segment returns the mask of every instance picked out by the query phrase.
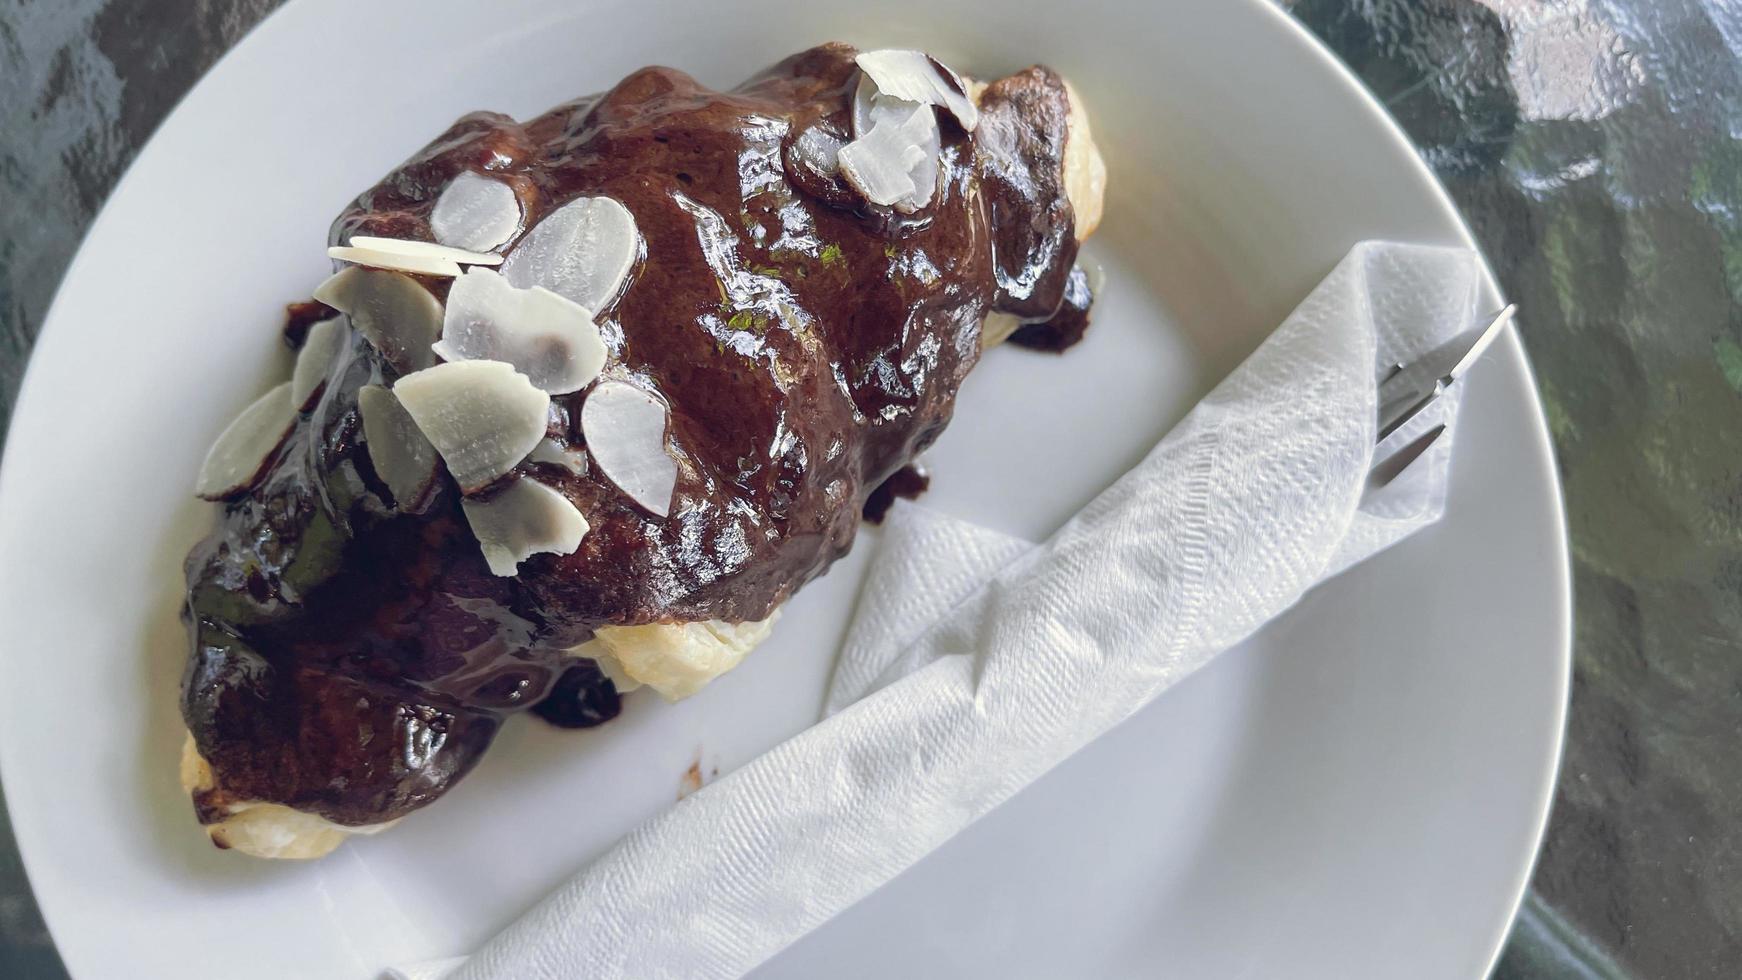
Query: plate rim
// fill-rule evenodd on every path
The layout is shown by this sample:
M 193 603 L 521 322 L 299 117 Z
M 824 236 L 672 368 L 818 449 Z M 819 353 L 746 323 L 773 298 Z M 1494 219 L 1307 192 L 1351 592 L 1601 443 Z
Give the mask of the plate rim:
M 1525 429 L 1535 451 L 1533 455 L 1548 492 L 1556 544 L 1554 594 L 1556 684 L 1548 758 L 1537 789 L 1531 851 L 1515 874 L 1504 920 L 1490 937 L 1483 975 L 1493 972 L 1525 897 L 1541 851 L 1564 758 L 1572 670 L 1573 614 L 1572 577 L 1569 529 L 1559 468 L 1534 368 L 1515 325 L 1504 339 L 1505 348 L 1523 374 L 1526 401 L 1530 409 Z M 1405 150 L 1418 180 L 1428 186 L 1434 199 L 1465 245 L 1477 255 L 1486 288 L 1504 300 L 1505 293 L 1486 253 L 1442 182 L 1427 164 L 1405 130 L 1348 64 L 1300 21 L 1271 0 L 1243 0 L 1264 9 L 1298 41 L 1303 43 L 1375 117 L 1381 120 L 1389 138 Z
M 1528 441 L 1545 490 L 1554 536 L 1552 607 L 1544 613 L 1553 616 L 1555 697 L 1549 706 L 1552 735 L 1536 791 L 1529 853 L 1516 870 L 1504 906 L 1506 913 L 1488 939 L 1484 973 L 1490 972 L 1501 954 L 1539 858 L 1564 757 L 1572 669 L 1573 607 L 1570 543 L 1563 486 L 1534 368 L 1516 330 L 1503 342 L 1507 355 L 1522 373 L 1529 418 L 1519 431 Z M 1447 190 L 1420 155 L 1418 148 L 1373 92 L 1329 46 L 1274 0 L 1239 0 L 1279 24 L 1282 33 L 1311 55 L 1382 128 L 1386 135 L 1410 162 L 1408 173 L 1425 190 L 1461 243 L 1477 254 L 1485 287 L 1497 297 L 1505 294 L 1488 258 Z M 161 132 L 184 111 L 188 98 L 257 34 L 280 19 L 292 5 L 287 3 L 270 12 L 218 57 L 176 101 L 115 182 L 82 237 L 57 286 L 27 360 L 7 430 L 9 444 L 27 407 L 44 397 L 32 365 L 62 306 L 63 294 L 87 258 L 86 243 L 112 219 L 112 203 L 127 188 Z M 11 822 L 22 869 L 62 964 L 66 962 L 61 938 L 48 908 L 39 899 L 33 858 L 15 821 Z M 0 455 L 0 508 L 9 497 L 6 489 L 21 478 L 10 454 Z M 0 791 L 16 799 L 8 773 L 18 771 L 4 762 L 12 756 L 11 741 L 0 737 Z M 0 673 L 7 659 L 0 655 Z

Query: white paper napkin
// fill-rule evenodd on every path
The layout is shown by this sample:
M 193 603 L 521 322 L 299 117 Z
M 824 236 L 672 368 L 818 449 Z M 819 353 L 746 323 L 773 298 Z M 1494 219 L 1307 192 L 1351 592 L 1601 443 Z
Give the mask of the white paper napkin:
M 1147 457 L 1045 542 L 1035 545 L 909 505 L 896 509 L 864 589 L 821 723 L 705 788 L 635 831 L 455 969 L 456 978 L 737 978 L 902 871 L 1024 786 L 1294 603 L 1309 587 L 1437 519 L 1443 510 L 1451 431 L 1382 496 L 1362 500 L 1373 451 L 1376 376 L 1383 365 L 1410 360 L 1472 324 L 1481 276 L 1473 252 L 1365 242 L 1357 247 L 1248 360 L 1197 406 Z M 1456 390 L 1410 426 L 1413 432 L 1454 418 Z M 456 964 L 438 962 L 404 975 L 438 977 Z

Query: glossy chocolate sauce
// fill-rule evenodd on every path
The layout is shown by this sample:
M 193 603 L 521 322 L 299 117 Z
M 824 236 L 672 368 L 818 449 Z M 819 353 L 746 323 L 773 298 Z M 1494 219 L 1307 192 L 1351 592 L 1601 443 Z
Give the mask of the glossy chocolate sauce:
M 621 701 L 613 686 L 593 660 L 580 659 L 573 662 L 557 680 L 546 697 L 532 707 L 533 714 L 552 725 L 562 728 L 585 728 L 594 727 L 615 718 L 620 713 Z
M 623 292 L 598 318 L 609 354 L 606 373 L 657 390 L 672 407 L 668 446 L 680 469 L 670 518 L 649 518 L 595 471 L 580 476 L 544 463 L 522 466 L 574 502 L 591 526 L 574 555 L 534 555 L 512 579 L 489 573 L 447 476 L 415 514 L 399 510 L 368 462 L 356 406 L 358 388 L 398 377 L 354 330 L 315 407 L 304 415 L 262 483 L 227 504 L 218 528 L 189 555 L 188 613 L 195 642 L 184 682 L 183 715 L 219 784 L 194 800 L 207 823 L 238 801 L 271 800 L 353 826 L 393 819 L 434 799 L 476 763 L 507 713 L 537 706 L 556 724 L 595 725 L 617 714 L 617 692 L 595 668 L 565 652 L 605 624 L 761 619 L 850 546 L 866 496 L 933 441 L 949 420 L 958 386 L 978 356 L 981 319 L 994 309 L 1045 321 L 1062 305 L 1077 246 L 1061 173 L 1069 103 L 1059 77 L 1039 67 L 993 83 L 982 98 L 982 124 L 971 136 L 942 111 L 942 178 L 932 203 L 912 216 L 866 205 L 837 175 L 807 164 L 794 142 L 811 127 L 845 140 L 856 74 L 850 47 L 825 45 L 790 58 L 730 92 L 713 92 L 673 69 L 644 68 L 604 95 L 570 102 L 522 125 L 493 112 L 468 115 L 351 205 L 333 225 L 335 244 L 359 233 L 427 240 L 434 199 L 457 173 L 480 170 L 512 184 L 525 210 L 524 228 L 578 195 L 612 196 L 633 214 L 645 247 Z M 551 437 L 579 449 L 582 392 L 552 398 Z M 292 334 L 323 311 L 301 305 L 292 311 Z M 448 281 L 424 279 L 444 299 Z
M 286 318 L 282 333 L 283 338 L 287 345 L 293 349 L 300 349 L 305 341 L 309 330 L 315 323 L 336 316 L 338 311 L 318 301 L 310 300 L 290 303 L 286 307 Z
M 1072 270 L 1067 281 L 1062 303 L 1051 317 L 1043 321 L 1023 324 L 1015 329 L 1007 340 L 1011 343 L 1031 349 L 1053 352 L 1061 352 L 1081 341 L 1088 329 L 1094 297 L 1087 274 L 1080 266 Z
M 873 524 L 881 524 L 897 499 L 916 499 L 930 487 L 930 477 L 925 468 L 915 463 L 906 465 L 884 480 L 866 497 L 861 509 L 862 519 Z

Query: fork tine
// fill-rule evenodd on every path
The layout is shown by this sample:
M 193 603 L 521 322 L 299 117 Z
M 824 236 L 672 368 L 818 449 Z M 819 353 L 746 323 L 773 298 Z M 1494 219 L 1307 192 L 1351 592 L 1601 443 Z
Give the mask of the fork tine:
M 1399 429 L 1405 425 L 1443 393 L 1444 387 L 1436 382 L 1434 387 L 1425 393 L 1407 392 L 1397 400 L 1381 406 L 1376 442 L 1383 442 Z
M 1377 441 L 1383 442 L 1409 422 L 1463 376 L 1472 364 L 1480 359 L 1517 311 L 1516 304 L 1509 304 L 1496 312 L 1480 319 L 1481 326 L 1467 330 L 1407 364 L 1395 364 L 1387 368 L 1378 384 L 1378 412 Z
M 1439 424 L 1421 435 L 1402 448 L 1378 462 L 1370 469 L 1367 484 L 1367 492 L 1382 489 L 1393 481 L 1426 452 L 1443 434 L 1447 428 L 1445 424 Z

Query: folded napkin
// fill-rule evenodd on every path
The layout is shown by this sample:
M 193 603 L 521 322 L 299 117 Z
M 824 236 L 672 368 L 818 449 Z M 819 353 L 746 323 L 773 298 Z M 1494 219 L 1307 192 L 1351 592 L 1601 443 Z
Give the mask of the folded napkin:
M 466 960 L 407 969 L 405 976 L 472 978 L 738 977 L 883 884 L 1052 767 L 1296 602 L 1311 586 L 1437 519 L 1443 511 L 1451 431 L 1380 496 L 1363 494 L 1374 451 L 1376 378 L 1385 365 L 1411 359 L 1472 325 L 1480 282 L 1477 258 L 1463 250 L 1364 242 L 1356 247 L 1254 354 L 1198 405 L 1146 458 L 1043 543 L 1033 544 L 908 505 L 894 511 L 840 657 L 822 721 L 641 826 Z M 1455 418 L 1456 389 L 1399 437 Z

